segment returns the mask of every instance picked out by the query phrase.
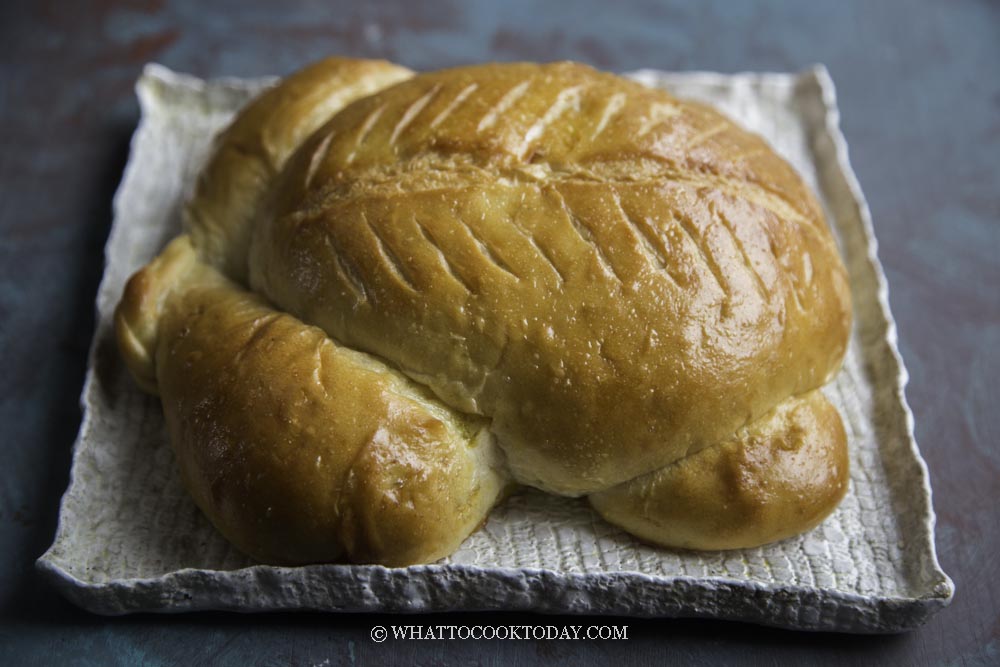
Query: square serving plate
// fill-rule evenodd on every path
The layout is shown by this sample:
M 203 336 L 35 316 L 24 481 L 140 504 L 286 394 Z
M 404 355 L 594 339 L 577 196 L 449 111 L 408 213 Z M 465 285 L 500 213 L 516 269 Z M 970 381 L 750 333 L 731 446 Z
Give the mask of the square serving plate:
M 142 113 L 123 180 L 114 201 L 115 218 L 106 250 L 107 268 L 97 296 L 98 322 L 82 399 L 84 414 L 54 543 L 37 562 L 39 570 L 74 603 L 99 614 L 216 609 L 243 611 L 288 610 L 367 611 L 529 610 L 553 613 L 725 618 L 791 628 L 853 632 L 893 632 L 915 627 L 952 600 L 953 584 L 937 563 L 934 545 L 934 520 L 927 471 L 913 437 L 913 419 L 902 392 L 908 377 L 900 356 L 868 209 L 848 160 L 832 80 L 822 66 L 799 74 L 735 74 L 636 72 L 631 77 L 679 95 L 709 102 L 766 139 L 797 168 L 819 196 L 845 256 L 854 297 L 855 325 L 842 372 L 826 391 L 845 419 L 851 455 L 851 485 L 845 500 L 827 521 L 807 534 L 761 548 L 715 553 L 686 552 L 648 547 L 599 519 L 584 502 L 530 491 L 509 499 L 453 556 L 435 564 L 393 569 L 379 566 L 323 565 L 289 568 L 256 565 L 230 547 L 201 514 L 182 487 L 168 441 L 158 400 L 139 392 L 118 357 L 110 321 L 125 280 L 179 231 L 179 209 L 208 153 L 211 138 L 251 96 L 274 79 L 203 81 L 150 64 L 136 85 Z

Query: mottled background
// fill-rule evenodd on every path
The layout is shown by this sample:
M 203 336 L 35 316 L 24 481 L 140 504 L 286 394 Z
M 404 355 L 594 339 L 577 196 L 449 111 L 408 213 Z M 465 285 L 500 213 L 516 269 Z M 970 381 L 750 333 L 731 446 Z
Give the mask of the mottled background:
M 0 0 L 0 543 L 0 662 L 108 664 L 313 664 L 396 660 L 426 664 L 531 662 L 586 664 L 628 659 L 699 664 L 780 663 L 804 658 L 815 664 L 999 664 L 1000 657 L 1000 396 L 1000 21 L 1000 3 L 993 1 L 828 2 L 644 2 L 636 0 L 530 3 L 519 0 L 452 2 L 239 2 L 159 1 L 32 2 Z M 871 205 L 904 356 L 912 377 L 907 395 L 916 416 L 916 435 L 929 466 L 938 516 L 938 548 L 942 566 L 956 580 L 956 601 L 917 632 L 895 637 L 849 637 L 793 633 L 719 622 L 607 620 L 630 624 L 627 642 L 371 642 L 371 625 L 418 621 L 374 616 L 202 614 L 105 619 L 80 612 L 39 582 L 32 563 L 50 543 L 80 415 L 78 405 L 111 206 L 138 114 L 132 86 L 143 64 L 153 60 L 200 76 L 282 74 L 327 53 L 387 57 L 419 70 L 488 59 L 576 59 L 607 69 L 798 70 L 818 61 L 827 64 L 837 85 L 852 162 Z M 512 614 L 462 614 L 419 619 L 441 624 L 580 622 Z

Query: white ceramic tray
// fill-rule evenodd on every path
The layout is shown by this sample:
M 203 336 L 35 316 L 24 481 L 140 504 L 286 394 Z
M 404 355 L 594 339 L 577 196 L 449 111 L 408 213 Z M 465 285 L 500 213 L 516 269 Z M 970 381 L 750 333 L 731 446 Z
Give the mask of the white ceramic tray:
M 793 628 L 859 632 L 892 632 L 914 627 L 950 601 L 954 587 L 937 562 L 933 537 L 934 519 L 926 468 L 914 441 L 912 417 L 902 391 L 908 377 L 900 357 L 867 207 L 847 159 L 832 82 L 822 66 L 800 74 L 671 74 L 646 70 L 631 75 L 642 82 L 710 102 L 764 137 L 800 171 L 819 195 L 841 245 L 851 277 L 857 320 L 843 371 L 827 392 L 845 419 L 851 449 L 851 486 L 841 506 L 826 522 L 810 533 L 762 548 L 720 553 L 681 552 L 647 547 L 597 518 L 583 502 L 529 492 L 509 500 L 451 557 L 433 565 L 395 569 L 373 566 L 330 565 L 286 568 L 255 565 L 226 544 L 203 517 L 180 485 L 157 400 L 140 393 L 121 364 L 111 334 L 111 315 L 127 276 L 154 255 L 179 228 L 179 208 L 206 156 L 211 137 L 266 80 L 204 82 L 150 64 L 137 85 L 142 114 L 123 181 L 114 201 L 115 218 L 106 251 L 107 269 L 97 297 L 98 323 L 82 400 L 84 415 L 54 543 L 38 562 L 39 569 L 72 601 L 98 614 L 213 609 L 248 611 L 307 609 L 337 611 L 533 610 L 553 613 L 717 617 Z

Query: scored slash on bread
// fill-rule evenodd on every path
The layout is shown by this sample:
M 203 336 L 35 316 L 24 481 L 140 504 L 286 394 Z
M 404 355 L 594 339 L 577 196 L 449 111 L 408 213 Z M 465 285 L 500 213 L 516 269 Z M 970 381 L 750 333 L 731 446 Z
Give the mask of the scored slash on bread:
M 281 562 L 353 561 L 397 565 L 434 560 L 450 554 L 486 517 L 511 480 L 563 495 L 587 495 L 600 514 L 645 540 L 672 546 L 713 549 L 752 546 L 810 529 L 833 509 L 847 490 L 846 440 L 838 414 L 817 389 L 832 378 L 844 356 L 851 317 L 846 273 L 819 206 L 798 175 L 761 140 L 710 109 L 575 63 L 483 65 L 417 75 L 385 62 L 327 59 L 287 78 L 250 104 L 221 136 L 185 213 L 185 233 L 130 281 L 115 318 L 120 345 L 130 368 L 143 387 L 160 394 L 186 485 L 208 517 L 237 547 L 262 560 Z

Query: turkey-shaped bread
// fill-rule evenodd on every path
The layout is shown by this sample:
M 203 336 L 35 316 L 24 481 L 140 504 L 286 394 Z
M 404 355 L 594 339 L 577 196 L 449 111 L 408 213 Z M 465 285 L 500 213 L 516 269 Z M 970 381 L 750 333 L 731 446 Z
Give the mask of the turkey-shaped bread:
M 702 550 L 753 546 L 808 530 L 833 510 L 847 488 L 846 438 L 839 416 L 818 390 L 836 373 L 845 352 L 852 315 L 846 273 L 818 203 L 795 171 L 760 138 L 741 129 L 714 110 L 578 64 L 490 64 L 418 74 L 382 61 L 327 59 L 292 75 L 249 104 L 221 136 L 185 213 L 185 233 L 129 282 L 115 318 L 119 344 L 140 385 L 160 395 L 185 484 L 208 517 L 238 547 L 262 561 L 295 563 L 343 560 L 399 565 L 436 560 L 454 551 L 514 483 L 568 496 L 585 496 L 603 517 L 650 542 Z

